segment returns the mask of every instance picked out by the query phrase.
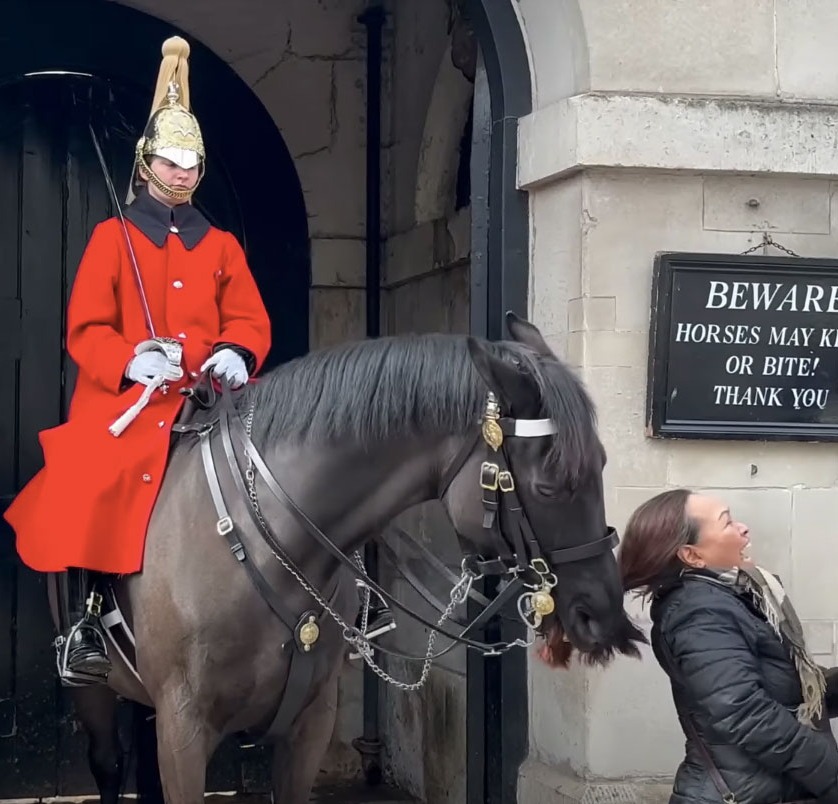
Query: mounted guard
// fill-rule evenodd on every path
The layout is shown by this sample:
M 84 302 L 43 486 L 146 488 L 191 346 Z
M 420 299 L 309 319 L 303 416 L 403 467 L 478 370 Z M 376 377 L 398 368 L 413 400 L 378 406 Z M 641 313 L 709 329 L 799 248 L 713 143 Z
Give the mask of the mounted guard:
M 205 171 L 205 149 L 199 124 L 190 107 L 188 71 L 189 46 L 181 37 L 166 40 L 149 120 L 137 146 L 128 205 L 123 212 L 105 171 L 118 215 L 96 225 L 78 269 L 67 311 L 67 350 L 79 369 L 67 423 L 40 433 L 46 466 L 28 483 L 4 515 L 17 534 L 17 551 L 26 565 L 39 572 L 61 573 L 61 634 L 56 641 L 60 676 L 65 684 L 75 685 L 106 680 L 111 666 L 96 619 L 101 600 L 93 573 L 130 574 L 142 570 L 147 526 L 166 470 L 171 430 L 184 402 L 183 389 L 207 370 L 234 388 L 244 385 L 261 366 L 272 343 L 270 320 L 237 238 L 212 226 L 190 201 Z M 95 133 L 90 131 L 104 169 Z

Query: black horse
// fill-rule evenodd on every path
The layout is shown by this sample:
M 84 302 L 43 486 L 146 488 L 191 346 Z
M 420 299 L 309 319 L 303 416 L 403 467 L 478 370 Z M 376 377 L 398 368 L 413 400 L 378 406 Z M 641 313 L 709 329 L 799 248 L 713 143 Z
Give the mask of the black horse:
M 597 436 L 594 409 L 582 385 L 548 348 L 537 328 L 511 315 L 508 323 L 515 342 L 497 343 L 451 335 L 407 336 L 352 343 L 313 353 L 274 370 L 234 398 L 229 394 L 204 418 L 181 427 L 148 531 L 143 572 L 114 581 L 114 592 L 132 614 L 139 680 L 115 652 L 109 685 L 75 690 L 77 712 L 90 737 L 91 766 L 104 804 L 116 804 L 121 778 L 121 755 L 114 722 L 117 694 L 155 708 L 160 776 L 167 804 L 203 804 L 207 761 L 227 734 L 248 731 L 275 739 L 274 800 L 277 804 L 306 803 L 334 727 L 338 678 L 348 640 L 370 658 L 354 622 L 359 604 L 350 556 L 401 511 L 424 500 L 440 499 L 469 554 L 447 613 L 464 600 L 475 577 L 494 573 L 506 580 L 502 600 L 517 601 L 521 616 L 545 637 L 546 657 L 552 664 L 565 664 L 573 647 L 587 660 L 605 663 L 617 652 L 638 655 L 635 643 L 643 639 L 624 614 L 623 593 L 612 550 L 617 538 L 606 526 L 602 484 L 604 451 Z M 509 649 L 510 645 L 486 645 L 442 617 L 438 647 L 460 644 L 488 653 Z

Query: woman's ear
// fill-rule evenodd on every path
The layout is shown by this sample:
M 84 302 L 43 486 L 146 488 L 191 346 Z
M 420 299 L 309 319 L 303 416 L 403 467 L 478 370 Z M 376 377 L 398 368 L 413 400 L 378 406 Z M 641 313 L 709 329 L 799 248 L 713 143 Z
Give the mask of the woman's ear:
M 706 567 L 706 562 L 701 558 L 700 554 L 694 545 L 684 545 L 678 549 L 676 555 L 681 562 L 688 567 L 700 569 Z

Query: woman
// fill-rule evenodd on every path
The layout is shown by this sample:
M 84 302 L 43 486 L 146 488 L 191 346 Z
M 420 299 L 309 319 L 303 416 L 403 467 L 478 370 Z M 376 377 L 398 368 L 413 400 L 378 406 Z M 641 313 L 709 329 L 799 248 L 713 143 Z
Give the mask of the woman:
M 736 802 L 740 804 L 769 804 L 807 800 L 838 802 L 838 749 L 828 727 L 824 674 L 807 653 L 800 623 L 778 579 L 749 561 L 749 527 L 734 520 L 727 505 L 712 497 L 680 489 L 662 493 L 638 507 L 628 522 L 619 561 L 625 588 L 651 598 L 652 646 L 658 661 L 670 678 L 675 706 L 686 737 L 686 755 L 677 772 L 671 802 Z

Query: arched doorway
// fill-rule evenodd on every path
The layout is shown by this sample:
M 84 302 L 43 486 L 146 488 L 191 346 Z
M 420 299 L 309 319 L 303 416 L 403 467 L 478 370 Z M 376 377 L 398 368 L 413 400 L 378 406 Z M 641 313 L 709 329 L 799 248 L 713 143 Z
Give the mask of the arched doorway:
M 0 213 L 0 372 L 0 511 L 42 464 L 37 433 L 61 422 L 76 370 L 63 351 L 65 307 L 78 262 L 93 226 L 114 212 L 87 127 L 96 131 L 121 201 L 127 188 L 134 146 L 146 121 L 162 40 L 175 32 L 163 22 L 115 4 L 84 0 L 71 4 L 35 0 L 8 10 L 0 37 Z M 233 232 L 242 242 L 275 326 L 269 366 L 308 350 L 309 255 L 306 212 L 295 168 L 275 125 L 248 87 L 217 56 L 192 41 L 192 100 L 207 142 L 208 173 L 194 201 L 216 225 Z M 0 768 L 0 798 L 39 797 L 89 792 L 90 778 L 83 744 L 56 683 L 52 634 L 42 579 L 19 565 L 9 529 L 0 521 Z M 210 771 L 211 789 L 236 789 L 242 777 L 242 760 L 234 745 L 220 754 Z

